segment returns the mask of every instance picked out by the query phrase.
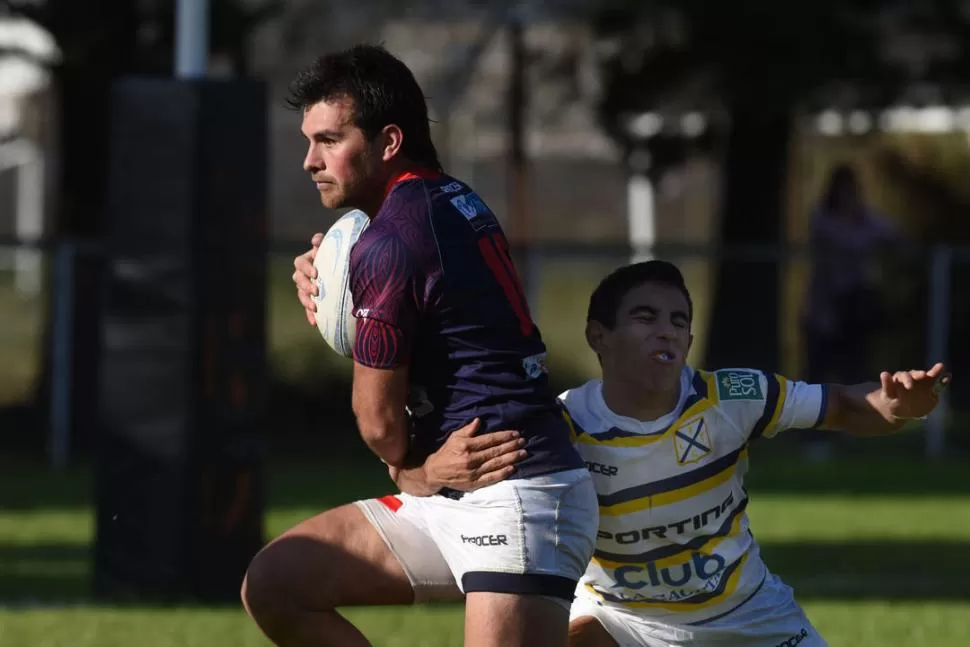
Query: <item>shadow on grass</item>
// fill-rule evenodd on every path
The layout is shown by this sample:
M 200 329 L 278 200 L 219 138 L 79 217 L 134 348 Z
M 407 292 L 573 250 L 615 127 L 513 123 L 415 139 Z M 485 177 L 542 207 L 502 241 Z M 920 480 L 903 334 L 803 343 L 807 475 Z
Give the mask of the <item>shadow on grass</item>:
M 894 457 L 839 458 L 823 464 L 812 464 L 802 461 L 789 442 L 789 448 L 755 447 L 745 485 L 754 494 L 815 495 L 840 494 L 880 497 L 903 496 L 964 497 L 970 494 L 970 461 L 959 458 L 933 462 L 918 458 Z M 359 441 L 339 450 L 306 450 L 301 460 L 272 461 L 267 468 L 267 502 L 272 507 L 297 507 L 323 509 L 362 498 L 388 493 L 394 488 L 381 464 Z M 89 465 L 80 465 L 57 473 L 36 462 L 11 462 L 0 459 L 0 511 L 16 511 L 87 508 L 93 505 L 93 468 Z
M 769 568 L 793 587 L 798 599 L 959 600 L 970 600 L 970 553 L 966 542 L 927 540 L 850 540 L 834 542 L 770 542 L 762 545 L 762 556 Z
M 77 509 L 89 507 L 92 503 L 93 487 L 92 470 L 87 466 L 79 466 L 59 471 L 55 471 L 43 465 L 27 461 L 9 462 L 0 460 L 0 512 L 31 511 L 49 509 Z
M 48 600 L 67 601 L 89 598 L 92 550 L 87 546 L 67 543 L 37 543 L 29 545 L 0 545 L 0 601 L 44 601 Z
M 789 432 L 791 436 L 758 441 L 752 446 L 749 472 L 746 477 L 746 485 L 751 492 L 794 495 L 848 494 L 860 496 L 970 496 L 970 481 L 965 477 L 970 471 L 970 455 L 951 452 L 946 459 L 933 460 L 923 457 L 922 435 L 916 432 L 880 439 L 864 439 L 839 436 L 833 458 L 827 462 L 813 463 L 803 458 L 805 446 L 797 432 Z
M 839 542 L 771 542 L 762 546 L 762 554 L 770 569 L 792 586 L 799 600 L 838 600 L 955 601 L 970 600 L 970 554 L 965 543 L 954 541 L 843 541 Z M 61 543 L 49 543 L 24 546 L 0 546 L 0 604 L 67 603 L 92 600 L 91 585 L 91 552 L 87 546 Z M 146 600 L 145 604 L 158 604 L 157 600 Z M 127 604 L 138 604 L 138 599 L 130 599 Z M 224 603 L 229 606 L 236 605 L 235 600 Z

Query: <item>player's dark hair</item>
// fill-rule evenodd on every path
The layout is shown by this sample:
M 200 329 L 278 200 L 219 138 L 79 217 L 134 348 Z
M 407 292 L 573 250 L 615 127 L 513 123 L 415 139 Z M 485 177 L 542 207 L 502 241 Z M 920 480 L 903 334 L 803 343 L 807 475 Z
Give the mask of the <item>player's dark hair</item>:
M 405 157 L 429 169 L 439 171 L 443 170 L 431 137 L 427 103 L 422 91 L 409 68 L 382 46 L 360 44 L 349 49 L 320 56 L 294 78 L 289 88 L 288 105 L 294 109 L 305 110 L 322 101 L 329 101 L 343 97 L 349 97 L 354 103 L 354 123 L 370 139 L 378 135 L 385 126 L 396 123 L 404 135 L 401 151 Z
M 616 326 L 618 312 L 622 301 L 628 293 L 645 283 L 657 283 L 671 286 L 681 291 L 688 303 L 688 315 L 691 322 L 693 317 L 693 304 L 682 274 L 675 264 L 664 261 L 653 260 L 620 267 L 602 280 L 591 296 L 587 316 L 587 322 L 596 321 L 611 330 Z

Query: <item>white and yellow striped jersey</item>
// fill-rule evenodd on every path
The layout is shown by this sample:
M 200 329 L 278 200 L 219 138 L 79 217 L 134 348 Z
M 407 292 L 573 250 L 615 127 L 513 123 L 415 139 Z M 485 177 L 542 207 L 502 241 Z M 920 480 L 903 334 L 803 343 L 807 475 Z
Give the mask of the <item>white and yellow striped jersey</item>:
M 817 427 L 825 414 L 826 388 L 754 370 L 730 369 L 708 373 L 687 367 L 682 371 L 680 403 L 668 416 L 647 423 L 614 414 L 603 400 L 601 380 L 593 380 L 559 396 L 571 422 L 575 444 L 593 476 L 599 498 L 600 524 L 595 554 L 577 589 L 578 596 L 645 617 L 675 624 L 702 624 L 725 616 L 759 591 L 768 573 L 745 515 L 748 497 L 742 481 L 747 468 L 749 442 L 760 436 L 770 437 L 783 429 Z

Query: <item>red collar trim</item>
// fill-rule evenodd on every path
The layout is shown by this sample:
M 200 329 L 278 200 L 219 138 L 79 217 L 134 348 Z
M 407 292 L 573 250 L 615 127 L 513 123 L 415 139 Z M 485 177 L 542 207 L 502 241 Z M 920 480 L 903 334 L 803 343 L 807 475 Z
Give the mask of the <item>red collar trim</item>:
M 386 186 L 384 193 L 384 199 L 390 193 L 397 184 L 414 179 L 436 180 L 440 179 L 441 174 L 435 171 L 420 168 L 418 169 L 402 172 L 391 177 Z

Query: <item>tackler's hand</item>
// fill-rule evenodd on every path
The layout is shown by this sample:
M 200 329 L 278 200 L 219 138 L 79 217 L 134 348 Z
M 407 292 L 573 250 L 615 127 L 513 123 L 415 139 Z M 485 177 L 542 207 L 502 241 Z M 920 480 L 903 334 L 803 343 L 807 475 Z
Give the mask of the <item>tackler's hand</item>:
M 950 385 L 951 375 L 946 372 L 944 364 L 938 363 L 926 371 L 921 370 L 901 371 L 894 373 L 884 372 L 880 373 L 881 391 L 880 396 L 887 412 L 896 420 L 907 420 L 924 418 L 934 410 L 939 401 L 939 394 Z
M 461 491 L 470 491 L 502 481 L 513 473 L 515 464 L 528 454 L 524 448 L 525 442 L 517 431 L 497 431 L 476 437 L 480 422 L 478 418 L 452 433 L 441 448 L 427 458 L 424 467 L 427 482 L 434 484 L 438 490 L 443 487 Z
M 315 257 L 323 238 L 323 233 L 315 233 L 311 240 L 311 249 L 295 258 L 294 263 L 295 270 L 292 277 L 297 289 L 298 298 L 305 310 L 306 318 L 311 325 L 316 325 L 315 315 L 316 305 L 312 298 L 319 293 L 315 283 L 317 274 L 314 264 Z

